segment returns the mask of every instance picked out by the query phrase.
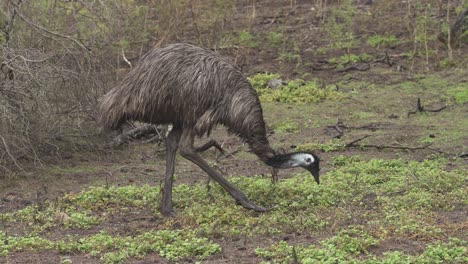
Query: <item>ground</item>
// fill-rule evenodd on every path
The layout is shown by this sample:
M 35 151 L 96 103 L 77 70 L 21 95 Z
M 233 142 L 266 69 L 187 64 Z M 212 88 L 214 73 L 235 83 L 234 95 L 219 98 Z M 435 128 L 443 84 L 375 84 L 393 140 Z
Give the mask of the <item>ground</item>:
M 385 263 L 418 262 L 462 263 L 467 261 L 467 146 L 468 109 L 466 99 L 468 77 L 466 69 L 443 69 L 421 72 L 402 70 L 396 66 L 407 62 L 393 57 L 394 64 L 370 63 L 366 71 L 313 70 L 323 58 L 314 57 L 302 43 L 302 62 L 305 68 L 298 72 L 293 65 L 283 63 L 272 54 L 252 47 L 244 71 L 251 76 L 257 72 L 274 72 L 278 68 L 291 68 L 291 73 L 280 76 L 288 82 L 299 77 L 313 81 L 322 89 L 331 89 L 344 96 L 307 103 L 295 103 L 262 101 L 266 123 L 273 132 L 269 139 L 274 148 L 286 151 L 313 150 L 322 158 L 321 185 L 316 185 L 310 175 L 301 169 L 280 170 L 278 183 L 271 183 L 271 169 L 260 162 L 238 138 L 228 134 L 219 126 L 212 135 L 231 155 L 219 158 L 216 150 L 207 150 L 202 156 L 243 190 L 255 202 L 271 208 L 270 212 L 260 214 L 246 210 L 239 206 L 212 181 L 208 192 L 207 175 L 195 165 L 178 155 L 175 176 L 175 216 L 168 218 L 159 214 L 160 187 L 164 177 L 165 159 L 165 146 L 138 140 L 116 149 L 98 148 L 78 150 L 59 157 L 47 157 L 47 166 L 35 166 L 4 179 L 0 185 L 0 237 L 4 244 L 0 253 L 0 262 L 13 263 L 166 263 L 170 262 L 191 263 L 198 261 L 209 263 L 256 263 L 267 261 L 280 263 L 351 262 Z M 276 3 L 272 11 L 258 8 L 256 29 L 260 31 L 272 26 L 276 17 L 289 17 L 298 19 L 290 38 L 301 38 L 304 28 L 313 26 L 305 15 L 308 5 L 290 12 L 287 5 Z M 310 35 L 302 35 L 312 47 L 320 45 L 320 41 Z M 425 111 L 416 111 L 419 97 Z

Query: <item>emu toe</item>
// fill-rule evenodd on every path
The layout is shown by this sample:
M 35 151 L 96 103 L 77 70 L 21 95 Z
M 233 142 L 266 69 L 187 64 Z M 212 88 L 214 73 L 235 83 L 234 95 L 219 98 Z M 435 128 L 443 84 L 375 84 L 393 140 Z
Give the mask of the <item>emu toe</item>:
M 259 206 L 258 206 L 248 200 L 237 200 L 237 204 L 239 204 L 245 208 L 248 209 L 253 210 L 257 212 L 267 212 L 268 210 L 269 209 Z

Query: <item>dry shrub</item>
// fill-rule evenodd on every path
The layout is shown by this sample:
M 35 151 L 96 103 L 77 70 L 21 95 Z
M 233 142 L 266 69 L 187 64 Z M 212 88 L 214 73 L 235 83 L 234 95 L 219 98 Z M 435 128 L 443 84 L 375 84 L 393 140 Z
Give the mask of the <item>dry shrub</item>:
M 13 168 L 22 169 L 22 162 L 32 160 L 36 163 L 40 163 L 42 154 L 59 154 L 61 148 L 59 142 L 76 142 L 76 138 L 82 137 L 90 133 L 89 127 L 94 126 L 94 107 L 104 87 L 102 82 L 106 77 L 102 75 L 97 62 L 92 60 L 91 54 L 87 57 L 80 52 L 76 54 L 72 52 L 62 53 L 46 52 L 35 49 L 19 49 L 3 48 L 2 52 L 4 64 L 13 74 L 13 76 L 3 75 L 0 86 L 0 168 L 7 170 Z

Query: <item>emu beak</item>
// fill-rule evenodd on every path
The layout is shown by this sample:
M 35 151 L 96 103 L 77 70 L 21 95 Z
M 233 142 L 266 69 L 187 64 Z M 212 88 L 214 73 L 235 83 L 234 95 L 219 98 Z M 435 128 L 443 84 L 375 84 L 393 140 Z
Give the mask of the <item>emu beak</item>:
M 312 165 L 306 168 L 309 172 L 310 171 L 314 178 L 318 185 L 319 183 L 320 185 L 319 172 L 319 168 L 318 164 L 312 164 Z

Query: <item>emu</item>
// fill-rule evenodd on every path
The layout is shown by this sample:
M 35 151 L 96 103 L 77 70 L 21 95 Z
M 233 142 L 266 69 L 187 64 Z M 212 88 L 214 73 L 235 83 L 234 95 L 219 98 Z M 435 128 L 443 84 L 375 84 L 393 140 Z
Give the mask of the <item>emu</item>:
M 166 140 L 166 168 L 161 210 L 164 215 L 173 214 L 172 191 L 176 152 L 179 148 L 180 155 L 197 165 L 219 184 L 243 207 L 264 213 L 267 209 L 251 202 L 244 193 L 224 178 L 204 161 L 197 152 L 219 145 L 213 140 L 198 148 L 194 147 L 194 137 L 209 136 L 212 129 L 219 124 L 225 126 L 229 133 L 239 136 L 264 163 L 274 168 L 302 167 L 309 170 L 319 185 L 319 156 L 308 152 L 300 152 L 281 154 L 276 152 L 270 147 L 266 134 L 266 127 L 260 102 L 257 93 L 239 69 L 210 50 L 187 44 L 173 44 L 160 48 L 152 49 L 140 59 L 138 65 L 133 68 L 120 84 L 109 91 L 102 99 L 100 106 L 100 121 L 106 129 L 116 129 L 129 120 L 158 124 L 172 124 L 173 128 L 169 133 Z

